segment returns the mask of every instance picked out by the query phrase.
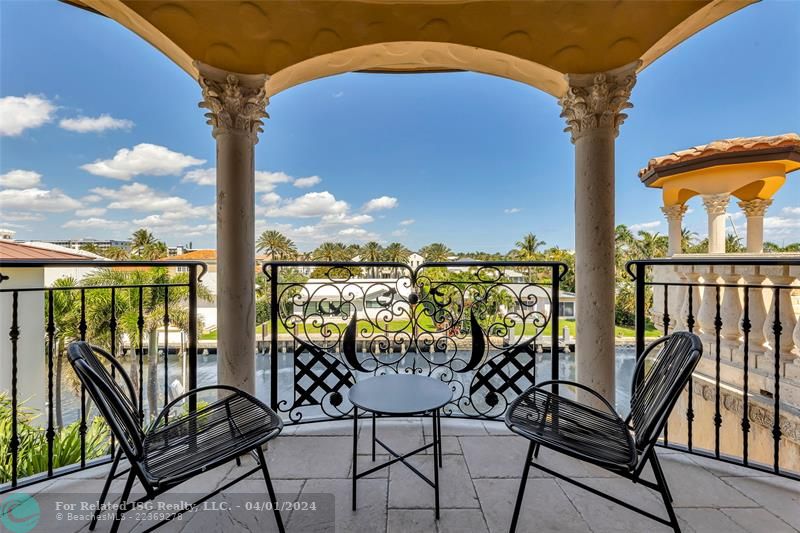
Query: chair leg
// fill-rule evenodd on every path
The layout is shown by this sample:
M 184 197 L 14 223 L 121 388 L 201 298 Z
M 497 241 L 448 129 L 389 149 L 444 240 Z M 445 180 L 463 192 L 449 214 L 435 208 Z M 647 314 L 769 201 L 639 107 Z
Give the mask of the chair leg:
M 658 471 L 658 476 L 665 480 L 665 476 L 663 470 L 657 457 L 656 452 L 652 451 L 652 457 L 651 464 L 655 474 L 656 468 Z M 675 502 L 668 487 L 665 482 L 664 488 L 669 498 L 670 502 Z
M 277 524 L 280 533 L 285 533 L 284 527 L 280 513 L 280 510 L 275 491 L 269 474 L 265 457 L 262 448 L 256 448 L 259 459 L 268 491 L 270 499 L 273 505 L 273 510 Z
M 515 505 L 515 507 L 509 532 L 514 533 L 517 527 L 518 517 L 520 512 L 527 480 L 534 450 L 538 445 L 533 442 L 530 442 L 526 457 L 519 488 Z
M 372 412 L 372 461 L 374 462 L 376 459 L 376 414 Z
M 533 453 L 533 457 L 536 458 L 538 458 L 539 453 L 540 449 L 540 445 L 537 443 L 536 442 L 535 447 Z
M 114 522 L 111 529 L 111 533 L 116 533 L 121 523 L 122 516 L 126 510 L 127 504 L 127 500 L 130 494 L 135 477 L 135 471 L 131 468 L 120 500 L 115 515 Z
M 673 508 L 671 495 L 668 487 L 667 482 L 657 458 L 655 452 L 651 452 L 651 458 L 650 458 L 657 484 L 670 520 L 671 525 L 675 533 L 680 533 L 681 531 L 676 515 Z
M 97 507 L 93 513 L 92 519 L 89 526 L 89 530 L 92 531 L 95 529 L 100 511 L 104 504 L 107 496 L 117 468 L 123 452 L 121 448 L 119 448 L 116 454 L 111 468 L 99 498 Z

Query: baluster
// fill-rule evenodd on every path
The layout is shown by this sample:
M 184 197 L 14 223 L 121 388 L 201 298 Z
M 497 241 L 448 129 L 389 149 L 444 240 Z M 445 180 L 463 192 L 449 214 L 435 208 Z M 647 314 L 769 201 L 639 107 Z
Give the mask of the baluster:
M 169 402 L 169 375 L 168 362 L 169 340 L 169 326 L 170 322 L 169 311 L 169 286 L 164 286 L 164 315 L 163 319 L 165 344 L 164 345 L 164 406 Z M 167 421 L 167 417 L 165 417 L 165 421 Z
M 684 330 L 686 326 L 684 320 L 682 313 L 682 309 L 685 304 L 687 289 L 684 285 L 672 285 L 672 297 L 669 299 L 670 305 L 666 307 L 669 313 L 672 330 L 675 331 Z M 672 275 L 676 283 L 684 283 L 688 280 L 676 267 Z
M 779 460 L 781 432 L 780 425 L 780 370 L 781 366 L 780 357 L 781 336 L 782 330 L 780 315 L 781 300 L 779 288 L 773 288 L 774 296 L 772 306 L 774 310 L 772 329 L 773 330 L 774 346 L 773 352 L 774 356 L 774 391 L 773 424 L 772 432 L 773 440 L 773 469 L 775 473 L 779 473 Z
M 713 267 L 706 266 L 701 268 L 707 271 L 701 274 L 703 282 L 702 297 L 698 308 L 697 319 L 700 331 L 700 335 L 704 343 L 710 347 L 715 341 L 715 328 L 716 310 L 714 292 L 716 290 L 715 286 L 719 283 L 719 277 L 714 271 Z
M 117 330 L 116 307 L 116 291 L 114 287 L 111 288 L 111 316 L 109 321 L 110 337 L 110 355 L 116 360 L 116 350 L 117 346 L 116 342 L 117 338 L 116 336 Z M 114 453 L 115 445 L 115 438 L 113 434 L 111 436 L 111 446 L 112 454 Z M 115 368 L 112 364 L 111 371 L 112 378 L 115 378 Z
M 143 383 L 144 379 L 143 356 L 144 350 L 143 337 L 144 327 L 143 298 L 144 294 L 142 285 L 138 287 L 138 305 L 137 328 L 139 343 L 138 366 L 139 375 L 138 386 L 138 395 L 140 424 L 144 422 L 144 413 L 143 408 L 144 404 L 143 399 L 144 393 Z
M 764 326 L 767 321 L 767 313 L 765 303 L 765 292 L 762 285 L 765 278 L 760 269 L 764 267 L 752 266 L 744 266 L 736 268 L 743 277 L 744 284 L 749 287 L 749 303 L 748 316 L 750 324 L 750 329 L 747 341 L 748 363 L 751 368 L 758 368 L 763 365 L 764 356 L 766 352 Z
M 740 320 L 742 313 L 741 291 L 738 287 L 726 286 L 723 290 L 721 315 L 722 319 L 722 330 L 723 346 L 725 350 L 725 356 L 726 360 L 733 360 L 734 353 L 738 353 L 741 347 Z M 722 267 L 714 267 L 722 269 L 722 275 L 721 277 L 725 285 L 738 285 L 742 276 L 736 272 L 734 266 L 724 266 Z
M 688 267 L 691 271 L 684 272 L 684 276 L 688 283 L 693 284 L 687 287 L 687 295 L 684 314 L 682 313 L 686 318 L 686 329 L 691 333 L 695 332 L 696 319 L 694 315 L 697 303 L 700 301 L 700 291 L 697 285 L 699 278 L 699 274 L 693 271 L 692 267 Z M 688 385 L 688 396 L 686 416 L 687 420 L 687 448 L 690 453 L 693 449 L 693 423 L 695 416 L 693 408 L 693 398 L 694 394 L 693 383 L 693 379 L 690 377 Z
M 12 319 L 9 334 L 12 350 L 12 369 L 11 392 L 11 409 L 12 413 L 11 428 L 11 436 L 9 444 L 11 455 L 11 483 L 12 487 L 17 487 L 19 441 L 17 423 L 18 425 L 18 342 L 20 331 L 19 332 L 18 309 L 18 291 L 12 291 Z
M 48 318 L 46 330 L 48 347 L 47 350 L 47 368 L 48 374 L 47 381 L 48 385 L 47 398 L 48 398 L 46 439 L 47 441 L 47 467 L 48 477 L 53 475 L 53 448 L 55 432 L 53 421 L 54 417 L 53 408 L 53 391 L 54 387 L 53 376 L 53 351 L 55 328 L 54 319 L 53 315 L 54 311 L 53 290 L 49 289 L 47 292 L 48 300 Z
M 86 434 L 87 430 L 86 409 L 86 393 L 85 388 L 81 382 L 80 391 L 81 404 L 80 407 L 80 422 L 79 429 L 81 453 L 81 468 L 86 468 Z M 81 341 L 85 341 L 87 328 L 86 315 L 86 308 L 85 289 L 80 289 L 80 319 L 78 328 Z
M 784 377 L 800 381 L 800 320 L 798 320 L 793 331 L 792 337 L 795 348 L 796 356 L 792 364 L 787 364 L 784 371 Z M 789 272 L 793 280 L 798 280 L 800 277 L 800 266 L 789 266 Z
M 791 289 L 784 290 L 773 290 L 773 298 L 768 313 L 768 318 L 764 326 L 764 333 L 769 340 L 774 334 L 773 323 L 779 322 L 783 334 L 774 342 L 770 343 L 771 356 L 778 359 L 781 365 L 791 362 L 794 358 L 792 351 L 794 342 L 791 335 L 797 323 L 794 313 L 791 298 Z M 788 275 L 788 266 L 770 266 L 763 269 L 768 276 L 774 286 L 789 286 L 794 279 Z
M 715 317 L 714 321 L 715 339 L 715 413 L 714 417 L 715 435 L 715 457 L 720 458 L 720 430 L 722 423 L 720 404 L 721 393 L 720 386 L 721 370 L 720 366 L 721 360 L 721 331 L 722 327 L 721 310 L 721 287 L 715 286 Z
M 749 417 L 749 338 L 751 327 L 749 316 L 750 299 L 749 297 L 750 289 L 746 287 L 744 291 L 743 317 L 741 323 L 741 328 L 743 336 L 743 375 L 742 396 L 743 400 L 742 413 L 742 423 L 741 421 L 743 443 L 742 452 L 742 459 L 744 467 L 748 465 L 749 435 L 750 428 Z
M 669 284 L 665 283 L 663 287 L 663 331 L 664 335 L 668 335 L 670 331 L 670 316 L 668 311 L 669 307 L 669 293 L 668 295 Z M 669 433 L 668 429 L 669 425 L 669 418 L 665 422 L 663 433 L 663 441 L 665 446 L 668 446 L 669 442 Z

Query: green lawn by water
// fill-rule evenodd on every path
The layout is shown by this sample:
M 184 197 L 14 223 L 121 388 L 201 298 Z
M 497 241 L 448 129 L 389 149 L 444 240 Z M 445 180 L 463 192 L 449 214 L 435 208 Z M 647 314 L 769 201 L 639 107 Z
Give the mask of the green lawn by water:
M 577 328 L 575 319 L 560 319 L 559 324 L 559 329 L 563 331 L 563 326 L 569 328 L 570 335 L 574 341 L 576 334 Z M 619 326 L 615 326 L 615 335 L 618 337 L 635 337 L 635 332 L 633 328 Z M 389 323 L 388 329 L 392 331 L 400 331 L 407 327 L 407 321 L 394 321 Z M 648 322 L 645 332 L 646 338 L 656 338 L 662 335 L 660 332 L 654 328 L 652 324 Z M 214 331 L 202 334 L 200 340 L 217 340 L 217 333 L 215 329 Z M 424 317 L 420 324 L 426 329 L 433 329 L 433 323 L 429 317 Z M 536 331 L 536 327 L 528 323 L 525 327 L 525 335 L 533 335 Z M 551 335 L 552 325 L 548 323 L 540 337 L 548 337 Z M 363 328 L 370 329 L 369 323 L 365 321 L 359 321 L 359 331 Z M 256 338 L 260 340 L 262 333 L 262 327 L 258 325 L 255 329 L 256 333 Z M 279 333 L 287 333 L 288 331 L 282 323 L 279 323 Z M 522 332 L 522 325 L 515 327 L 515 333 L 518 337 Z M 269 334 L 269 324 L 263 330 L 267 337 Z M 300 325 L 300 331 L 304 330 Z M 313 333 L 313 329 L 308 330 Z

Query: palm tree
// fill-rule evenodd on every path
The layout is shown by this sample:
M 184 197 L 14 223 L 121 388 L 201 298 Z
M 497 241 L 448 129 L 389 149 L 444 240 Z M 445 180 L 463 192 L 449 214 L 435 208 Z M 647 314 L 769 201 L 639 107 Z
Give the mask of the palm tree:
M 693 247 L 695 242 L 697 238 L 697 233 L 692 231 L 687 228 L 682 228 L 681 233 L 681 252 L 686 253 Z
M 546 244 L 544 240 L 539 240 L 537 236 L 531 232 L 523 236 L 522 240 L 516 242 L 515 256 L 519 259 L 525 261 L 531 261 L 537 259 L 539 254 L 539 249 Z
M 383 248 L 377 241 L 371 241 L 364 244 L 361 248 L 361 260 L 367 262 L 377 262 L 381 260 L 383 256 Z M 370 267 L 370 274 L 372 278 L 376 277 L 376 267 Z
M 668 240 L 666 236 L 662 236 L 657 232 L 653 233 L 645 231 L 639 231 L 637 240 L 634 247 L 638 255 L 642 258 L 654 258 L 666 256 L 668 248 Z
M 133 232 L 131 239 L 131 250 L 133 254 L 139 254 L 145 247 L 156 243 L 156 239 L 150 231 L 144 228 L 141 228 Z
M 442 243 L 432 243 L 421 248 L 419 252 L 423 257 L 426 262 L 446 262 L 452 253 L 449 247 Z
M 529 233 L 523 236 L 522 240 L 516 242 L 516 248 L 513 252 L 514 258 L 523 261 L 533 261 L 539 258 L 538 249 L 546 244 L 544 240 L 539 240 L 536 235 L 532 233 Z M 528 266 L 528 281 L 532 280 L 533 273 L 532 269 Z
M 130 259 L 130 255 L 128 251 L 122 248 L 114 246 L 111 246 L 102 251 L 101 255 L 102 255 L 109 259 L 117 261 L 127 260 Z
M 144 260 L 153 261 L 168 256 L 168 249 L 166 245 L 163 241 L 157 241 L 150 244 L 146 245 L 137 253 L 137 257 Z
M 391 262 L 406 263 L 411 252 L 409 249 L 402 244 L 397 242 L 393 242 L 386 246 L 384 250 L 384 260 Z M 397 278 L 399 274 L 397 268 L 393 268 L 393 275 Z
M 55 328 L 54 339 L 55 369 L 54 374 L 55 386 L 54 395 L 55 425 L 59 428 L 63 428 L 62 399 L 63 363 L 66 346 L 69 341 L 79 338 L 78 326 L 80 319 L 79 293 L 71 290 L 53 290 L 52 294 L 53 302 L 53 321 Z M 77 279 L 70 277 L 64 277 L 54 281 L 52 287 L 57 288 L 78 287 Z
M 728 253 L 735 253 L 744 252 L 745 248 L 742 243 L 741 238 L 733 234 L 726 234 L 725 251 Z
M 259 237 L 256 244 L 257 251 L 266 253 L 272 259 L 282 260 L 293 259 L 297 254 L 297 249 L 295 243 L 290 239 L 277 230 L 265 230 Z
M 324 242 L 311 253 L 314 260 L 332 262 L 347 261 L 349 258 L 347 248 L 344 244 L 336 242 Z
M 800 252 L 800 243 L 791 243 L 787 245 L 783 246 L 777 244 L 772 242 L 764 242 L 763 245 L 764 252 L 770 253 L 791 252 Z

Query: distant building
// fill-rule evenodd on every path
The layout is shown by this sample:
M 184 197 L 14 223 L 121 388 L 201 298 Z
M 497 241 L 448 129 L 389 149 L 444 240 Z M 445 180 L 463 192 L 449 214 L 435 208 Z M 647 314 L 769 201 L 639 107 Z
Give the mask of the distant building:
M 66 239 L 44 240 L 33 240 L 28 242 L 35 243 L 49 243 L 61 246 L 75 250 L 78 250 L 86 246 L 93 246 L 99 249 L 104 250 L 112 247 L 121 248 L 128 250 L 131 246 L 131 240 L 116 240 L 112 239 L 100 240 L 79 238 L 81 239 Z

